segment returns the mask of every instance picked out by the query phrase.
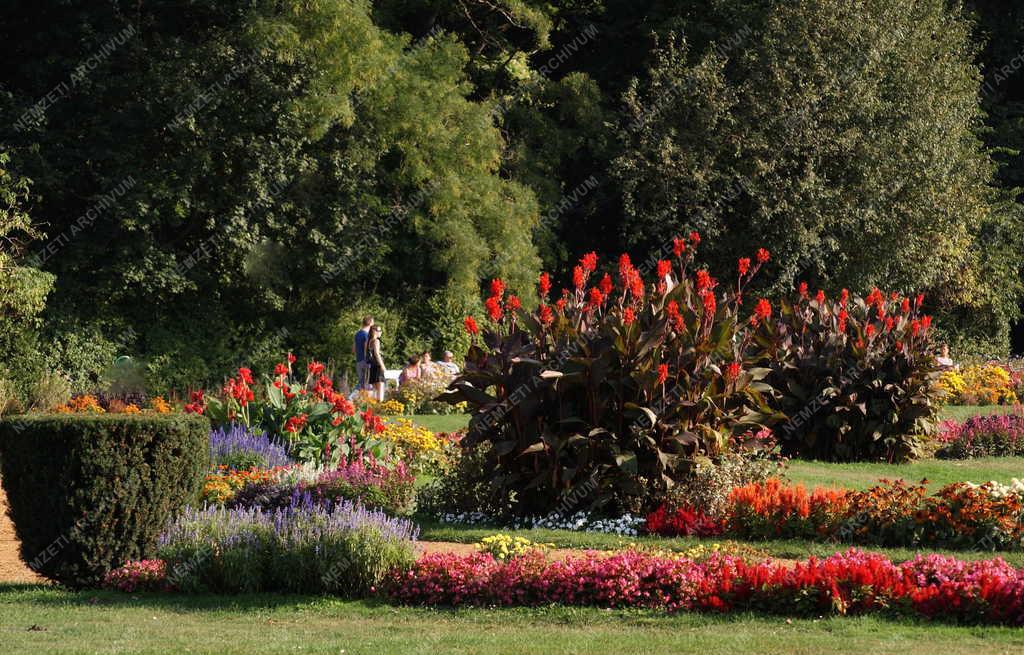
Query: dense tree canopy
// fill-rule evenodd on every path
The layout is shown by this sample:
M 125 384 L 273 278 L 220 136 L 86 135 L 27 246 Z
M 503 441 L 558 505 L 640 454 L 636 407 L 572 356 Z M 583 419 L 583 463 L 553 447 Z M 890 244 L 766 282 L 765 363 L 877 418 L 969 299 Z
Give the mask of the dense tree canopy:
M 233 362 L 257 362 L 288 346 L 344 360 L 354 317 L 372 308 L 401 330 L 384 337 L 391 359 L 417 347 L 457 343 L 461 317 L 475 306 L 479 285 L 497 274 L 524 290 L 542 266 L 557 270 L 589 249 L 611 258 L 626 248 L 641 262 L 676 230 L 696 228 L 706 233 L 705 259 L 715 274 L 730 274 L 738 255 L 763 244 L 774 252 L 765 292 L 778 293 L 800 280 L 824 287 L 923 289 L 951 339 L 967 350 L 1005 351 L 1020 296 L 1021 209 L 1018 200 L 1024 138 L 1018 69 L 1024 66 L 1024 11 L 1010 2 L 780 0 L 555 0 L 395 0 L 124 2 L 14 1 L 0 27 L 0 51 L 7 65 L 0 81 L 0 139 L 20 177 L 32 180 L 31 196 L 19 185 L 19 204 L 46 236 L 19 254 L 19 268 L 57 275 L 47 306 L 44 356 L 54 368 L 97 372 L 119 351 L 144 358 L 158 387 L 214 380 Z

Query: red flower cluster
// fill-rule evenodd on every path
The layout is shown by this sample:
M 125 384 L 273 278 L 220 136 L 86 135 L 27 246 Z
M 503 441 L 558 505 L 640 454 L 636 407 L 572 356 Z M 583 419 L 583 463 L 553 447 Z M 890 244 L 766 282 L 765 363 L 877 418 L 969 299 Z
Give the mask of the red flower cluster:
M 609 555 L 593 551 L 556 561 L 548 561 L 536 550 L 502 563 L 488 554 L 426 554 L 409 570 L 395 569 L 391 574 L 384 590 L 393 600 L 406 604 L 441 606 L 543 606 L 551 604 L 613 608 L 652 608 L 670 611 L 761 611 L 809 616 L 896 612 L 919 617 L 1013 625 L 1024 625 L 1024 573 L 999 559 L 969 562 L 938 555 L 920 556 L 898 565 L 881 555 L 852 550 L 822 559 L 812 558 L 794 565 L 768 560 L 751 563 L 737 556 L 714 556 L 702 563 L 679 557 L 667 557 L 629 550 Z
M 670 510 L 664 504 L 647 516 L 644 527 L 647 533 L 670 537 L 685 536 L 709 537 L 722 535 L 726 527 L 722 521 L 716 520 L 697 510 L 683 507 Z

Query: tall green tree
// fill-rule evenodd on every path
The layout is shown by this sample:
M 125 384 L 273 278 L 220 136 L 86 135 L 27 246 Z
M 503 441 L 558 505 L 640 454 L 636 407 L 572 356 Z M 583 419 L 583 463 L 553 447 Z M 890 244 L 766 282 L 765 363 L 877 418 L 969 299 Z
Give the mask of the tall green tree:
M 772 250 L 777 293 L 801 279 L 836 293 L 841 287 L 932 291 L 931 307 L 970 323 L 958 325 L 978 340 L 1004 344 L 1021 283 L 1004 247 L 1020 233 L 993 186 L 994 166 L 979 136 L 984 123 L 977 97 L 980 82 L 968 20 L 941 0 L 927 0 L 906 5 L 879 0 L 851 3 L 838 0 L 802 0 L 784 3 L 767 0 L 733 15 L 725 9 L 737 3 L 719 2 L 717 37 L 701 50 L 694 50 L 682 34 L 661 38 L 648 73 L 633 83 L 624 96 L 629 115 L 619 129 L 624 148 L 616 167 L 624 198 L 623 238 L 638 251 L 656 248 L 675 232 L 692 227 L 706 235 L 705 254 L 719 273 L 731 275 L 736 256 L 763 246 Z
M 539 209 L 530 190 L 499 175 L 503 137 L 492 123 L 490 107 L 472 100 L 465 72 L 470 55 L 457 39 L 440 33 L 420 42 L 377 27 L 364 0 L 223 2 L 90 3 L 20 2 L 0 28 L 0 51 L 12 64 L 4 90 L 12 97 L 1 127 L 40 196 L 34 210 L 51 236 L 36 252 L 43 267 L 59 276 L 50 312 L 59 329 L 91 329 L 114 341 L 123 333 L 135 335 L 127 347 L 145 356 L 162 382 L 179 385 L 209 379 L 250 353 L 321 344 L 324 327 L 349 306 L 371 296 L 385 298 L 409 309 L 476 302 L 479 280 L 499 274 L 525 286 L 539 265 L 529 234 Z

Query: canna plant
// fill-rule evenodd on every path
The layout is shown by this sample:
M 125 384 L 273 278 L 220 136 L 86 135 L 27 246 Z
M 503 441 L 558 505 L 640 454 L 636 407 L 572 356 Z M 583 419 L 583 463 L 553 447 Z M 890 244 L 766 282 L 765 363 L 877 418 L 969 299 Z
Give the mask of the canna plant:
M 500 279 L 492 281 L 486 305 L 488 321 L 482 330 L 473 316 L 464 321 L 472 339 L 464 372 L 453 381 L 443 397 L 450 403 L 466 402 L 472 418 L 462 447 L 490 446 L 480 477 L 489 483 L 498 505 L 509 506 L 515 515 L 538 515 L 584 508 L 612 513 L 653 509 L 701 458 L 713 458 L 727 448 L 731 438 L 755 430 L 780 418 L 769 406 L 768 368 L 754 365 L 759 359 L 752 323 L 741 315 L 743 290 L 769 256 L 762 248 L 755 263 L 742 258 L 736 285 L 721 285 L 704 270 L 691 271 L 699 236 L 693 232 L 688 239 L 674 239 L 672 259 L 657 262 L 655 282 L 648 285 L 626 254 L 619 259 L 617 282 L 607 272 L 598 279 L 596 254 L 585 255 L 573 272 L 573 286 L 552 302 L 550 278 L 545 272 L 538 281 L 538 308 L 528 312 Z
M 784 455 L 830 461 L 887 460 L 902 461 L 918 455 L 924 438 L 937 432 L 937 417 L 941 402 L 938 366 L 931 352 L 931 317 L 922 313 L 923 294 L 912 299 L 874 289 L 866 298 L 853 297 L 844 289 L 837 300 L 828 300 L 821 290 L 811 297 L 804 282 L 799 284 L 793 302 L 782 301 L 774 321 L 766 321 L 755 336 L 766 357 L 764 364 L 773 368 L 769 381 L 779 393 L 777 406 L 789 419 L 774 431 Z
M 273 376 L 267 376 L 262 385 L 256 385 L 251 369 L 239 368 L 237 376 L 228 379 L 218 395 L 195 391 L 184 412 L 205 414 L 216 428 L 240 424 L 251 431 L 264 432 L 270 437 L 288 444 L 289 454 L 301 462 L 310 462 L 333 468 L 355 456 L 388 459 L 392 450 L 389 442 L 382 438 L 385 427 L 384 420 L 369 409 L 359 413 L 351 401 L 335 390 L 322 362 L 310 361 L 305 377 L 293 373 L 294 355 L 288 354 L 287 361 L 276 364 Z

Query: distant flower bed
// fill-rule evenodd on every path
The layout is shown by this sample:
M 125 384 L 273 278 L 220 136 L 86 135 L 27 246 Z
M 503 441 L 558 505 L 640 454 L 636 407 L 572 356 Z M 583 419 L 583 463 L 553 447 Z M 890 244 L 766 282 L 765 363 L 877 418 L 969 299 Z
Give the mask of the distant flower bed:
M 966 366 L 959 370 L 946 371 L 940 376 L 938 384 L 944 395 L 946 403 L 962 405 L 1003 405 L 1016 403 L 1024 392 L 1024 382 L 1021 371 L 1008 365 L 996 362 L 990 362 L 985 364 L 975 364 Z
M 960 459 L 991 456 L 1024 456 L 1024 412 L 1019 409 L 1013 413 L 1004 415 L 985 415 L 971 417 L 960 423 L 951 420 L 944 423 L 939 439 L 945 444 L 936 454 L 939 458 Z
M 684 557 L 652 555 L 635 550 L 608 555 L 590 552 L 551 562 L 534 550 L 504 562 L 486 553 L 464 556 L 441 554 L 423 556 L 411 570 L 395 569 L 388 579 L 387 592 L 394 601 L 411 605 L 448 606 L 541 606 L 551 604 L 616 608 L 650 608 L 670 611 L 757 612 L 809 616 L 877 613 L 916 616 L 941 620 L 1024 625 L 1024 574 L 1001 560 L 967 562 L 937 555 L 922 556 L 898 565 L 880 555 L 851 550 L 820 560 L 813 558 L 794 566 L 770 561 L 750 562 L 738 556 L 713 555 L 701 563 Z

